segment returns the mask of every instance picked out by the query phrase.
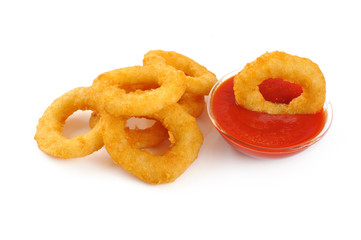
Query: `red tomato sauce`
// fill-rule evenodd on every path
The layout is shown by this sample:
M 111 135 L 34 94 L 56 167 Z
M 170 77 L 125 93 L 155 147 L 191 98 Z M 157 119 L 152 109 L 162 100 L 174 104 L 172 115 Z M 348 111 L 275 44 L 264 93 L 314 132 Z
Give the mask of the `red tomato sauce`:
M 225 131 L 231 136 L 244 143 L 260 147 L 279 148 L 289 147 L 300 144 L 315 137 L 322 129 L 325 122 L 325 115 L 323 110 L 315 114 L 270 114 L 252 111 L 246 109 L 236 103 L 233 88 L 233 77 L 221 84 L 214 94 L 213 101 L 211 106 L 216 120 L 224 131 Z M 289 98 L 292 94 L 283 99 L 288 100 L 298 96 L 302 93 L 302 87 L 300 92 L 297 86 L 293 90 L 293 97 Z M 274 92 L 270 91 L 266 91 L 262 93 L 265 99 L 275 98 Z
M 293 83 L 285 81 L 279 78 L 271 78 L 264 81 L 258 86 L 260 92 L 266 100 L 275 103 L 279 103 L 288 104 L 292 101 L 291 100 L 301 95 L 303 91 L 301 86 L 298 84 Z

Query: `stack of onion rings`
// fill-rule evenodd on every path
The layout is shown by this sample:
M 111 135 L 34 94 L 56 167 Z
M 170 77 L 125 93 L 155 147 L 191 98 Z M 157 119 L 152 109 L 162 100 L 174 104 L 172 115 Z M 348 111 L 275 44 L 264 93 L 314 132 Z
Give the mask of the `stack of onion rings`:
M 167 129 L 163 127 L 163 126 L 160 122 L 156 120 L 154 124 L 148 128 L 142 129 L 136 127 L 135 129 L 130 129 L 129 127 L 125 127 L 129 144 L 137 148 L 149 148 L 154 147 L 158 145 L 169 137 Z M 204 109 L 205 102 L 203 96 L 193 94 L 189 93 L 185 93 L 182 97 L 178 102 L 178 103 L 187 113 L 196 118 L 200 116 Z M 91 128 L 95 127 L 97 123 L 100 119 L 100 114 L 96 112 L 92 112 L 89 122 Z
M 115 162 L 139 178 L 146 182 L 154 184 L 171 182 L 181 175 L 196 158 L 203 142 L 203 137 L 197 125 L 195 118 L 202 114 L 204 107 L 204 95 L 208 94 L 215 77 L 214 74 L 185 56 L 178 54 L 180 59 L 177 64 L 187 64 L 184 59 L 191 61 L 194 66 L 200 66 L 198 70 L 190 73 L 196 75 L 202 71 L 202 77 L 197 78 L 197 91 L 192 91 L 191 82 L 187 66 L 177 66 L 187 72 L 182 72 L 170 65 L 153 63 L 118 69 L 101 74 L 93 82 L 92 87 L 83 87 L 72 90 L 54 101 L 39 120 L 35 137 L 40 149 L 50 155 L 61 158 L 73 158 L 86 156 L 104 146 Z M 69 139 L 61 135 L 66 119 L 77 110 L 92 110 L 93 112 L 89 121 L 91 128 L 90 132 Z M 144 129 L 126 127 L 127 120 L 135 117 L 139 117 L 156 120 L 151 127 Z M 156 146 L 168 138 L 171 143 L 170 149 L 162 155 L 156 155 L 143 149 Z M 213 76 L 211 80 L 204 76 Z

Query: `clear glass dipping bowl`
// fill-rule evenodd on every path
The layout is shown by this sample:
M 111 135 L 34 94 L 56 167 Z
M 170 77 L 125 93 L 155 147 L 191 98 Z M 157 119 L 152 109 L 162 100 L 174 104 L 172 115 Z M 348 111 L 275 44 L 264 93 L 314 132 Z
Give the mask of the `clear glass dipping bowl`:
M 331 125 L 333 117 L 332 105 L 331 105 L 330 101 L 326 100 L 323 108 L 325 116 L 325 123 L 322 129 L 318 135 L 311 139 L 300 144 L 291 146 L 292 147 L 274 148 L 264 147 L 250 144 L 239 140 L 228 134 L 221 126 L 217 121 L 213 113 L 212 109 L 213 99 L 214 95 L 218 88 L 223 82 L 236 75 L 242 69 L 238 69 L 229 73 L 220 79 L 213 87 L 208 97 L 207 108 L 208 114 L 210 119 L 214 126 L 225 140 L 236 150 L 250 156 L 258 158 L 275 158 L 286 157 L 297 153 L 305 149 L 314 144 L 323 138 L 327 132 Z

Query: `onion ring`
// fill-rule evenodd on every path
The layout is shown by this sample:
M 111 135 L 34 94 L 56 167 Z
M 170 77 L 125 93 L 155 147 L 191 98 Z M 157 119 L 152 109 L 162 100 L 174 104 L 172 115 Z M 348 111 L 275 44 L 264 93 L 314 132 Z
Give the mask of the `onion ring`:
M 64 159 L 81 157 L 86 156 L 100 149 L 103 145 L 103 141 L 100 129 L 100 124 L 96 124 L 89 132 L 69 139 L 63 136 L 62 132 L 66 119 L 77 110 L 89 110 L 98 111 L 100 110 L 97 95 L 91 87 L 78 87 L 66 93 L 54 101 L 46 110 L 43 115 L 39 120 L 35 137 L 39 147 L 42 151 L 50 155 Z
M 179 99 L 178 103 L 187 113 L 196 118 L 200 116 L 202 113 L 204 109 L 205 103 L 204 96 L 190 93 L 184 93 L 184 94 L 180 100 Z
M 125 137 L 126 133 L 124 129 L 126 119 L 123 117 L 116 117 L 106 113 L 101 119 L 102 131 L 104 141 L 106 149 L 112 158 L 114 162 L 118 164 L 138 178 L 146 182 L 153 184 L 172 182 L 185 171 L 196 158 L 203 142 L 203 136 L 197 125 L 195 118 L 186 113 L 178 104 L 173 104 L 150 116 L 149 117 L 159 120 L 168 130 L 170 134 L 170 140 L 172 144 L 171 149 L 166 152 L 162 155 L 156 155 L 148 151 L 135 148 L 131 146 Z
M 165 65 L 169 65 L 185 73 L 187 79 L 186 81 L 187 87 L 186 91 L 192 93 L 202 95 L 208 95 L 211 89 L 217 80 L 216 76 L 206 68 L 193 60 L 185 56 L 180 54 L 173 51 L 153 50 L 145 54 L 143 61 L 143 65 L 152 65 L 156 64 Z
M 303 58 L 276 51 L 276 52 L 267 53 L 258 58 L 253 62 L 246 65 L 244 69 L 237 74 L 234 79 L 234 92 L 237 103 L 250 110 L 269 113 L 270 114 L 312 114 L 322 110 L 324 104 L 326 92 L 326 86 L 325 79 L 317 64 L 306 58 Z M 288 104 L 279 104 L 266 101 L 260 92 L 258 86 L 265 80 L 270 78 L 279 78 L 289 82 L 298 84 L 302 86 L 303 92 L 300 96 L 295 98 Z
M 144 116 L 158 111 L 166 106 L 177 102 L 181 97 L 185 91 L 185 76 L 171 68 L 166 66 L 133 66 L 110 71 L 102 74 L 95 79 L 92 86 L 101 94 L 104 109 L 111 114 L 117 116 Z M 159 88 L 144 91 L 138 90 L 128 93 L 121 87 L 132 84 L 159 84 Z

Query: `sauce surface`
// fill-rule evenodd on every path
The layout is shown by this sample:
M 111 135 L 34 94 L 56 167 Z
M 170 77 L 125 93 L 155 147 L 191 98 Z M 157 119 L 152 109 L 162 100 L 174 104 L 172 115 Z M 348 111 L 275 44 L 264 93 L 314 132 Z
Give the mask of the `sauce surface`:
M 223 130 L 227 132 L 231 136 L 242 142 L 252 145 L 261 147 L 278 148 L 282 148 L 294 146 L 313 138 L 322 130 L 325 122 L 325 115 L 323 110 L 315 114 L 285 114 L 277 115 L 258 112 L 248 110 L 237 104 L 235 98 L 233 88 L 233 77 L 221 83 L 214 94 L 213 101 L 211 106 L 216 120 Z M 267 93 L 262 93 L 265 99 L 268 99 Z M 272 91 L 267 91 L 272 95 Z
M 265 100 L 275 103 L 280 103 L 289 104 L 292 100 L 293 99 L 301 95 L 303 91 L 301 86 L 298 84 L 285 81 L 279 78 L 272 78 L 264 80 L 258 87 L 260 92 L 263 96 Z

